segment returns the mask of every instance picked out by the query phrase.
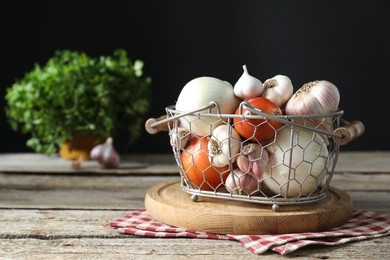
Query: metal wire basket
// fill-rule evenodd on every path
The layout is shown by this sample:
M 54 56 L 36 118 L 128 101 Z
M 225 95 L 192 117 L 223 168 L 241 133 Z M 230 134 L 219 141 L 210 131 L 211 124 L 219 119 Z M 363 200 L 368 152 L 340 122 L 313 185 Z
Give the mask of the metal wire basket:
M 244 101 L 240 105 L 240 112 L 243 108 L 250 113 L 226 114 L 221 114 L 217 103 L 213 101 L 207 106 L 183 113 L 175 110 L 174 106 L 166 107 L 166 117 L 147 120 L 146 127 L 149 133 L 155 133 L 159 131 L 157 126 L 164 126 L 169 132 L 170 141 L 176 162 L 177 162 L 181 178 L 181 189 L 193 195 L 192 200 L 197 202 L 198 196 L 235 200 L 272 205 L 272 209 L 276 211 L 282 205 L 293 205 L 313 202 L 325 199 L 337 161 L 340 145 L 345 144 L 363 134 L 365 125 L 358 121 L 348 122 L 342 119 L 343 110 L 326 114 L 297 116 L 293 115 L 272 115 L 264 113 Z M 234 129 L 242 122 L 248 123 L 252 119 L 262 123 L 250 125 L 255 130 L 265 126 L 270 127 L 275 134 L 267 141 L 259 140 L 254 136 L 247 138 L 233 136 Z M 223 154 L 227 163 L 224 167 L 215 166 L 214 157 L 210 155 L 210 148 L 209 143 L 213 140 L 228 147 Z M 191 129 L 200 124 L 210 128 L 209 135 L 199 136 L 191 133 Z M 215 138 L 213 130 L 220 126 L 224 126 L 227 137 L 222 140 Z M 255 147 L 256 153 L 251 155 L 247 147 Z M 274 128 L 270 121 L 279 122 L 280 127 Z M 234 142 L 238 152 L 232 150 Z M 223 153 L 220 149 L 214 153 Z M 257 174 L 253 173 L 256 166 Z M 243 164 L 246 168 L 242 169 Z

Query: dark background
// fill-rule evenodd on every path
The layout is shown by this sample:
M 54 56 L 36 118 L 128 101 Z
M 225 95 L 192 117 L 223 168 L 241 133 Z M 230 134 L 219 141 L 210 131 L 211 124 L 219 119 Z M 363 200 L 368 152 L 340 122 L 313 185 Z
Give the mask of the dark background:
M 390 131 L 388 127 L 387 113 L 390 102 L 389 64 L 390 60 L 390 1 L 385 0 L 355 1 L 286 1 L 271 0 L 267 1 L 224 1 L 220 0 L 208 1 L 201 0 L 191 1 L 178 0 L 170 1 L 79 1 L 0 1 L 0 108 L 0 152 L 31 152 L 25 145 L 28 136 L 13 132 L 9 127 L 3 111 L 5 89 L 37 63 L 44 64 L 58 48 L 84 51 L 93 56 L 110 55 L 115 48 L 125 48 L 132 59 L 142 59 L 145 63 L 145 73 L 153 78 L 153 103 L 148 117 L 156 117 L 165 113 L 165 107 L 174 103 L 182 87 L 193 78 L 201 76 L 212 76 L 235 83 L 242 73 L 242 65 L 246 64 L 251 74 L 263 81 L 277 74 L 290 76 L 296 90 L 305 82 L 324 78 L 338 86 L 341 94 L 341 107 L 345 112 L 344 118 L 348 120 L 357 119 L 363 121 L 367 127 L 365 135 L 347 146 L 343 146 L 341 150 L 388 150 L 390 146 Z M 171 153 L 168 137 L 165 133 L 153 136 L 143 133 L 140 139 L 130 149 L 123 146 L 126 140 L 116 139 L 116 145 L 121 152 L 132 153 Z

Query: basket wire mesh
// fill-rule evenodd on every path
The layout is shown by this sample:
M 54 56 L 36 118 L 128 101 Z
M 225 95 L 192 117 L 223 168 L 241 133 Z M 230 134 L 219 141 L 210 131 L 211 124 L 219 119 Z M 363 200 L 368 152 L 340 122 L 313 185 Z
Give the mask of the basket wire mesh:
M 180 173 L 182 190 L 191 194 L 194 202 L 201 196 L 265 204 L 270 204 L 275 211 L 282 205 L 291 205 L 315 202 L 325 198 L 328 190 L 337 161 L 340 145 L 332 139 L 339 136 L 332 131 L 339 127 L 342 120 L 343 111 L 341 110 L 332 113 L 315 115 L 269 115 L 251 106 L 245 101 L 240 104 L 240 114 L 221 114 L 217 103 L 213 101 L 207 106 L 184 113 L 176 110 L 174 106 L 166 107 L 166 122 L 170 122 L 169 127 L 169 135 L 172 148 Z M 259 125 L 251 125 L 256 130 L 262 125 L 267 124 L 271 126 L 270 121 L 274 120 L 283 124 L 280 128 L 273 128 L 274 137 L 266 142 L 250 138 L 233 139 L 229 134 L 229 138 L 219 142 L 239 142 L 239 152 L 233 155 L 230 149 L 227 154 L 228 164 L 223 168 L 213 166 L 212 160 L 203 147 L 213 136 L 213 131 L 217 126 L 225 125 L 230 135 L 236 125 L 234 119 L 247 122 L 251 119 L 258 119 L 262 121 Z M 240 156 L 249 156 L 244 152 L 247 145 L 257 145 L 261 150 L 258 157 L 248 161 L 250 167 L 257 163 L 263 167 L 264 174 L 256 177 L 257 183 L 255 188 L 247 189 L 244 185 L 244 178 L 248 178 L 249 170 L 241 175 L 236 175 L 237 164 L 236 159 Z M 209 127 L 210 135 L 200 136 L 192 134 L 192 129 L 199 124 Z M 196 156 L 202 156 L 209 159 L 210 163 L 206 167 L 197 165 Z M 234 188 L 227 189 L 225 182 L 229 174 L 233 174 L 232 178 Z M 190 142 L 197 142 L 201 145 L 196 149 L 191 151 L 187 148 Z M 194 182 L 194 178 L 190 176 L 190 171 L 195 171 L 202 180 Z M 213 179 L 213 184 L 209 179 L 210 172 L 219 175 Z M 276 156 L 271 153 L 272 149 L 278 150 L 279 158 L 270 158 Z M 279 143 L 283 136 L 283 141 L 288 140 L 288 145 Z M 279 173 L 281 168 L 286 174 L 282 176 Z M 243 108 L 250 113 L 241 113 Z M 313 168 L 317 168 L 316 173 Z M 216 179 L 220 183 L 215 183 Z

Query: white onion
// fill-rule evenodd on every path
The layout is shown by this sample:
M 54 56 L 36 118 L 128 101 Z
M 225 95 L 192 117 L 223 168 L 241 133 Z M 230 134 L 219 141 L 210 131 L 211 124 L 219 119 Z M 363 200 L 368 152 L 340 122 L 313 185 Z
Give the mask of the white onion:
M 276 142 L 267 147 L 269 154 L 269 166 L 264 173 L 265 178 L 264 183 L 270 190 L 285 197 L 295 197 L 303 195 L 310 195 L 321 183 L 327 171 L 326 166 L 327 162 L 327 158 L 329 154 L 325 143 L 322 137 L 318 134 L 302 128 L 293 128 L 285 127 L 277 132 Z
M 229 83 L 213 77 L 199 77 L 190 81 L 184 86 L 179 95 L 176 105 L 176 110 L 180 112 L 185 112 L 195 110 L 205 106 L 209 105 L 212 100 L 218 103 L 221 114 L 234 114 L 235 111 L 239 104 L 240 100 L 234 95 L 233 86 Z M 196 116 L 186 116 L 179 119 L 181 124 L 192 133 L 201 136 L 210 135 L 215 128 L 223 123 L 222 119 L 215 117 L 206 117 L 202 116 L 200 119 Z M 211 113 L 217 113 L 217 108 L 212 108 Z M 208 113 L 208 109 L 201 112 L 204 113 Z

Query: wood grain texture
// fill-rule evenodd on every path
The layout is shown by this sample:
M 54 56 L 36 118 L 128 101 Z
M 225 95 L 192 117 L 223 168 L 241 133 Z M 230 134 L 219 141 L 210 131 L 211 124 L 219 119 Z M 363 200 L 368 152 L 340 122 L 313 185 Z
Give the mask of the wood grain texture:
M 350 217 L 352 213 L 352 202 L 349 196 L 343 191 L 331 188 L 327 197 L 319 202 L 295 206 L 285 205 L 280 206 L 279 212 L 274 212 L 270 205 L 257 204 L 203 197 L 199 197 L 197 202 L 192 202 L 190 194 L 183 192 L 180 187 L 180 182 L 174 181 L 158 184 L 149 189 L 145 198 L 145 206 L 150 215 L 156 219 L 164 223 L 192 230 L 226 234 L 279 234 L 322 231 L 344 224 Z
M 145 173 L 127 173 L 123 174 L 74 172 L 51 172 L 43 169 L 50 166 L 43 166 L 34 172 L 0 172 L 0 259 L 179 259 L 258 259 L 262 257 L 269 259 L 287 259 L 271 251 L 259 256 L 254 255 L 238 242 L 230 241 L 198 239 L 152 239 L 119 234 L 116 230 L 108 226 L 108 222 L 143 207 L 145 195 L 148 189 L 159 183 L 178 179 L 177 169 L 172 156 L 152 156 L 136 155 L 134 160 L 141 163 L 147 163 L 154 172 L 150 174 L 145 167 Z M 390 215 L 390 167 L 389 152 L 349 152 L 340 154 L 339 162 L 331 185 L 347 192 L 352 199 L 354 209 L 371 210 L 380 213 Z M 292 258 L 319 259 L 387 259 L 390 252 L 390 236 L 333 247 L 311 246 L 299 250 L 287 256 Z M 0 167 L 5 167 L 1 164 L 10 161 L 10 157 L 0 155 Z M 18 160 L 20 167 L 27 167 L 22 160 Z M 173 172 L 168 174 L 165 167 L 170 168 Z M 13 158 L 21 158 L 12 154 Z
M 291 258 L 306 259 L 387 259 L 390 251 L 387 247 L 390 243 L 390 237 L 386 237 L 341 245 L 336 247 L 316 246 L 311 246 L 301 249 L 286 256 L 282 256 L 271 251 L 258 256 L 253 254 L 238 242 L 231 241 L 200 239 L 162 238 L 132 238 L 128 236 L 124 236 L 121 238 L 112 238 L 108 239 L 92 238 L 77 239 L 71 238 L 62 238 L 50 240 L 26 239 L 9 239 L 0 241 L 2 252 L 2 256 L 6 259 L 104 259 L 135 259 L 150 260 L 154 259 L 167 260 L 177 259 L 182 260 L 193 259 L 200 260 L 209 259 L 213 260 L 228 259 L 236 260 L 243 259 L 247 260 L 256 259 L 287 259 Z

